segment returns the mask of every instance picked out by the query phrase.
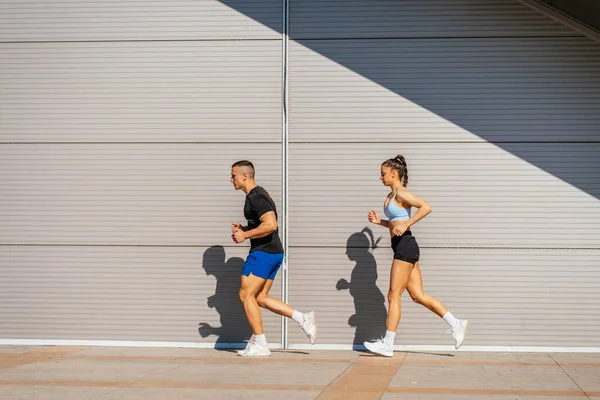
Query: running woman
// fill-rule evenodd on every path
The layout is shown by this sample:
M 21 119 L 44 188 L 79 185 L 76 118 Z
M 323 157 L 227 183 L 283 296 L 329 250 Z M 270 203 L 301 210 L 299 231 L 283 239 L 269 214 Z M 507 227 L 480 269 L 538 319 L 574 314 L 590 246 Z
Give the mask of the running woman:
M 364 342 L 365 347 L 371 352 L 390 357 L 393 356 L 393 349 L 396 332 L 401 316 L 401 294 L 407 289 L 413 301 L 424 306 L 445 320 L 450 328 L 446 333 L 453 335 L 456 350 L 460 347 L 464 340 L 468 324 L 468 320 L 458 320 L 451 314 L 439 300 L 424 293 L 419 262 L 420 251 L 416 240 L 410 230 L 411 226 L 418 222 L 431 212 L 431 207 L 423 200 L 414 195 L 406 189 L 408 178 L 407 164 L 402 154 L 382 162 L 380 179 L 384 185 L 390 187 L 391 191 L 384 203 L 384 212 L 388 220 L 382 220 L 374 209 L 368 213 L 369 222 L 388 228 L 391 236 L 391 242 L 394 253 L 394 258 L 391 269 L 390 284 L 388 295 L 389 306 L 387 320 L 387 329 L 384 337 L 374 342 Z M 411 216 L 411 207 L 416 207 L 417 212 Z

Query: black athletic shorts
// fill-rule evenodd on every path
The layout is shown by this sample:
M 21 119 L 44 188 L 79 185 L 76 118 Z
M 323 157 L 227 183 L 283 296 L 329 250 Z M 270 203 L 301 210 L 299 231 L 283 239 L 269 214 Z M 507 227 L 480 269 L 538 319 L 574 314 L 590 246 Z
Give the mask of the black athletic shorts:
M 420 260 L 419 259 L 420 252 L 418 244 L 415 238 L 410 231 L 406 231 L 402 236 L 393 236 L 391 240 L 391 246 L 394 252 L 394 259 L 404 261 L 413 264 Z

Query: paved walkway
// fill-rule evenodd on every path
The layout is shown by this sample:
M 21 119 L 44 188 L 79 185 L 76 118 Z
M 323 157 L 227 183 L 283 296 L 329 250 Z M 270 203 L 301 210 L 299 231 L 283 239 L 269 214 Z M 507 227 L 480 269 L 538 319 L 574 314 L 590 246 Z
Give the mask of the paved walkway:
M 384 399 L 388 400 L 487 399 L 495 400 L 522 399 L 600 399 L 600 354 L 582 354 L 430 352 L 397 353 L 394 358 L 383 358 L 364 353 L 347 351 L 275 351 L 271 358 L 251 359 L 237 357 L 235 352 L 199 349 L 115 348 L 49 346 L 41 347 L 0 346 L 0 399 L 46 400 L 95 399 L 109 400 L 124 399 L 130 400 L 247 399 L 282 399 L 286 400 L 315 399 Z

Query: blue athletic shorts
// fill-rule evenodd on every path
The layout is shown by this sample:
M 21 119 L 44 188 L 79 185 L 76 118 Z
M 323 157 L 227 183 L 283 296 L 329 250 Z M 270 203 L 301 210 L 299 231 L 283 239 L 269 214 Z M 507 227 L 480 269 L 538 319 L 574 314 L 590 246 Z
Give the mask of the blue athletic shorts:
M 254 251 L 248 255 L 248 256 L 242 270 L 242 275 L 247 276 L 251 274 L 264 279 L 270 280 L 274 280 L 277 273 L 282 264 L 284 257 L 284 253 L 269 253 L 261 251 Z

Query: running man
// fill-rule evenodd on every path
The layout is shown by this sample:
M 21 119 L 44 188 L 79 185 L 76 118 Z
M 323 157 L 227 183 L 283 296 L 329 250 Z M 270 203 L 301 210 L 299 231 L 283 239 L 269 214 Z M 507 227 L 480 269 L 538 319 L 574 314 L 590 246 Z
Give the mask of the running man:
M 239 294 L 249 323 L 253 332 L 246 348 L 237 352 L 240 356 L 249 357 L 271 356 L 263 328 L 260 307 L 295 320 L 308 338 L 311 344 L 315 343 L 317 330 L 314 311 L 305 314 L 298 311 L 282 301 L 268 295 L 277 273 L 284 259 L 284 250 L 278 232 L 278 227 L 276 205 L 267 191 L 256 184 L 254 165 L 249 161 L 243 160 L 233 163 L 230 180 L 236 190 L 242 190 L 246 195 L 244 210 L 244 215 L 248 222 L 247 227 L 233 221 L 232 226 L 232 238 L 235 243 L 241 243 L 250 238 L 251 244 L 250 251 L 241 273 L 241 285 Z

